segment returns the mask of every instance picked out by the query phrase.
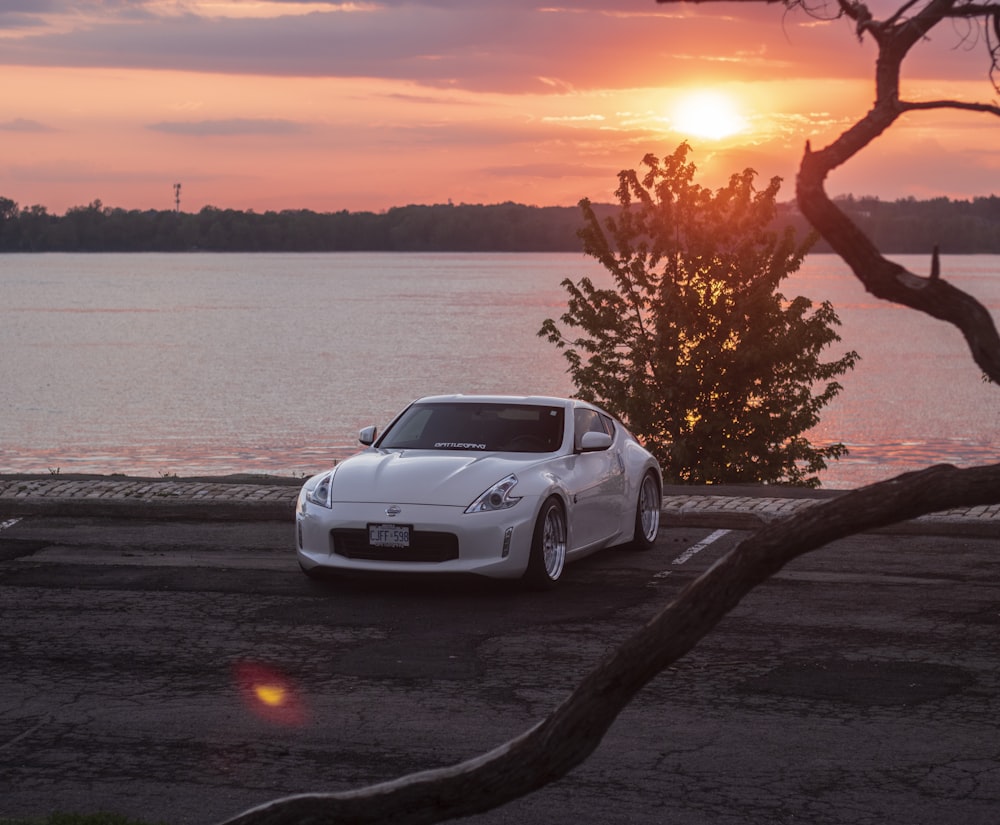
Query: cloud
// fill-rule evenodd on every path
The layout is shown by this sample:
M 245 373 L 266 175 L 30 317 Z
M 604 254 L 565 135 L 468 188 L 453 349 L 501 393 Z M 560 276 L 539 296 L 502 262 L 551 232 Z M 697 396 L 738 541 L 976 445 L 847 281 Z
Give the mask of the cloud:
M 160 4 L 84 4 L 82 13 L 48 16 L 50 30 L 6 39 L 0 61 L 9 65 L 170 69 L 234 74 L 397 79 L 437 88 L 461 88 L 479 91 L 557 93 L 575 89 L 647 87 L 686 82 L 697 72 L 747 80 L 786 68 L 794 62 L 827 63 L 822 71 L 851 71 L 841 51 L 852 44 L 848 29 L 798 26 L 803 14 L 783 19 L 770 8 L 745 8 L 738 19 L 715 11 L 659 5 L 650 0 L 621 0 L 614 4 L 596 0 L 575 0 L 572 7 L 543 6 L 531 1 L 436 0 L 372 3 L 259 3 L 271 11 L 268 17 L 212 16 L 212 9 L 243 7 L 236 3 L 201 6 L 192 0 L 181 7 L 186 13 L 156 14 Z M 870 72 L 869 64 L 861 60 L 855 72 Z M 754 48 L 752 59 L 740 51 Z
M 14 118 L 16 119 L 5 121 L 0 121 L 0 131 L 27 133 L 37 133 L 54 132 L 54 129 L 36 121 L 22 118 Z
M 0 0 L 0 15 L 13 14 L 41 14 L 56 11 L 69 11 L 67 5 L 56 0 Z
M 0 0 L 0 73 L 0 133 L 9 151 L 0 160 L 0 175 L 55 208 L 100 197 L 108 202 L 159 203 L 174 180 L 201 181 L 206 200 L 221 204 L 324 208 L 332 203 L 380 209 L 403 202 L 520 200 L 541 203 L 574 203 L 582 195 L 613 190 L 619 168 L 636 168 L 645 152 L 669 152 L 682 138 L 670 128 L 670 107 L 679 89 L 717 84 L 742 103 L 755 128 L 740 139 L 706 146 L 694 161 L 718 186 L 746 165 L 792 182 L 806 138 L 815 146 L 832 139 L 870 106 L 874 44 L 858 42 L 846 20 L 820 23 L 801 12 L 763 4 L 659 4 L 652 0 L 573 0 L 572 4 L 524 0 Z M 944 25 L 907 60 L 903 93 L 912 100 L 993 95 L 978 46 L 970 52 L 952 48 L 962 33 Z M 956 188 L 993 179 L 975 169 L 993 170 L 994 145 L 976 132 L 994 124 L 985 115 L 950 133 L 933 162 L 948 168 L 967 145 L 985 147 L 950 174 Z M 850 179 L 856 163 L 834 176 L 855 192 L 905 193 L 913 184 L 912 157 L 907 171 L 875 162 Z M 66 163 L 67 173 L 23 169 L 13 178 L 10 163 Z M 892 128 L 935 129 L 924 112 Z M 942 79 L 958 75 L 982 83 L 982 90 Z M 926 188 L 947 186 L 942 180 L 920 179 Z
M 232 118 L 232 119 L 165 122 L 147 124 L 146 128 L 150 130 L 175 135 L 198 136 L 277 135 L 286 135 L 305 132 L 309 127 L 304 124 L 282 119 L 252 118 Z
M 526 177 L 548 179 L 556 179 L 590 177 L 609 178 L 607 167 L 583 164 L 561 163 L 535 163 L 529 164 L 487 167 L 481 170 L 483 174 L 501 178 L 512 177 Z

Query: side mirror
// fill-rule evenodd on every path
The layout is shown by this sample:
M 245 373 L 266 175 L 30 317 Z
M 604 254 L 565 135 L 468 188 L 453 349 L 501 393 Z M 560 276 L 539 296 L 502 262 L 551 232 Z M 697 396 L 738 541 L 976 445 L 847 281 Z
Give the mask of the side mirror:
M 377 434 L 377 430 L 375 426 L 368 426 L 359 431 L 359 439 L 360 443 L 366 446 L 370 446 L 374 443 Z
M 600 451 L 609 449 L 613 442 L 612 436 L 604 432 L 589 431 L 583 434 L 580 440 L 580 452 L 585 452 Z

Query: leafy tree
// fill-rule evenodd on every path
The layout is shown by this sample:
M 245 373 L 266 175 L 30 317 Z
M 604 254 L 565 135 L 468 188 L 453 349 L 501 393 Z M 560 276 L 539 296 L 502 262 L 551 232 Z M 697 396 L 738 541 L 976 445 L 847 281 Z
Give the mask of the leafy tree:
M 833 361 L 821 361 L 821 350 L 840 339 L 833 328 L 840 322 L 828 301 L 816 307 L 803 296 L 789 301 L 777 290 L 782 280 L 798 269 L 812 239 L 797 245 L 793 229 L 772 230 L 780 178 L 757 192 L 751 168 L 732 176 L 728 184 L 714 193 L 694 182 L 696 167 L 686 160 L 691 147 L 684 143 L 663 162 L 648 154 L 642 161 L 647 170 L 641 181 L 634 169 L 619 173 L 619 213 L 601 222 L 588 199 L 581 202 L 586 223 L 580 233 L 586 254 L 595 258 L 613 275 L 614 287 L 599 287 L 590 278 L 562 282 L 571 297 L 562 322 L 578 336 L 569 340 L 549 318 L 539 333 L 564 350 L 579 397 L 599 403 L 622 418 L 660 459 L 667 477 L 690 483 L 785 482 L 814 487 L 820 484 L 815 474 L 847 451 L 843 444 L 815 447 L 802 435 L 818 422 L 819 412 L 842 388 L 833 378 L 852 368 L 858 356 L 852 351 Z

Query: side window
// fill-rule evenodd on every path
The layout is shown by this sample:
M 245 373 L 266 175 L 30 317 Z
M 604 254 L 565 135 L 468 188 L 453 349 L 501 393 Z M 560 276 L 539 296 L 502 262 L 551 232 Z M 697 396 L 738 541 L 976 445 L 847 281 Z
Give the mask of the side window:
M 610 425 L 610 419 L 608 419 L 607 426 L 603 416 L 597 412 L 589 409 L 577 408 L 574 413 L 574 445 L 575 449 L 580 449 L 582 435 L 587 432 L 598 432 L 611 434 L 613 431 Z
M 615 427 L 614 420 L 609 416 L 601 413 L 601 420 L 605 431 L 614 438 L 615 434 Z

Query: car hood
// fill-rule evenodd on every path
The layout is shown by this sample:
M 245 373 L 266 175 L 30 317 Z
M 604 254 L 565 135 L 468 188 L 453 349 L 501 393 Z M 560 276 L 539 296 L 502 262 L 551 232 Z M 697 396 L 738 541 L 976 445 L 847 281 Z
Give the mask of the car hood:
M 491 486 L 512 472 L 536 462 L 519 460 L 491 453 L 463 453 L 421 450 L 387 451 L 373 450 L 361 453 L 344 461 L 335 468 L 332 495 L 334 502 L 379 502 L 402 504 L 428 504 L 466 507 Z

